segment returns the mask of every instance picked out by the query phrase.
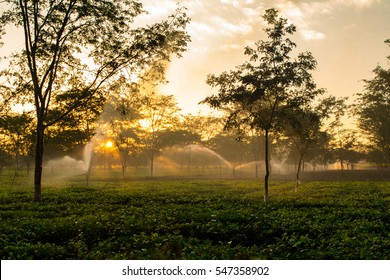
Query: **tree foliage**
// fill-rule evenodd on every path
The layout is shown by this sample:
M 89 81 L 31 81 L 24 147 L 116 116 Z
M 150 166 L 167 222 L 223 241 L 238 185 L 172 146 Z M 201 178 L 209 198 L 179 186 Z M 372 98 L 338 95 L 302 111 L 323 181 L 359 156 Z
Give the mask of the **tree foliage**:
M 140 95 L 137 84 L 130 81 L 124 76 L 121 76 L 117 81 L 113 82 L 109 89 L 111 94 L 104 107 L 104 110 L 99 120 L 100 126 L 105 128 L 105 137 L 115 142 L 115 147 L 118 152 L 122 169 L 122 175 L 124 178 L 126 168 L 127 168 L 129 156 L 140 150 L 140 140 L 139 136 L 141 129 L 139 122 L 141 115 L 140 111 L 141 103 Z
M 1 144 L 1 149 L 9 155 L 13 157 L 13 164 L 14 162 L 16 173 L 21 169 L 22 162 L 27 166 L 27 172 L 29 172 L 29 168 L 33 157 L 33 153 L 34 137 L 33 138 L 34 121 L 31 115 L 25 112 L 19 114 L 14 113 L 12 114 L 10 113 L 0 119 L 0 135 L 2 135 Z
M 377 154 L 378 155 L 375 160 L 377 164 L 384 166 L 390 164 L 390 124 L 389 120 L 390 112 L 390 69 L 385 69 L 378 65 L 373 71 L 374 75 L 374 78 L 370 80 L 364 80 L 365 84 L 364 92 L 357 95 L 357 99 L 354 108 L 354 112 L 358 118 L 358 126 L 368 138 L 371 143 L 371 154 Z M 390 46 L 390 39 L 385 42 Z
M 141 2 L 134 0 L 115 1 L 109 0 L 80 0 L 58 1 L 46 0 L 40 1 L 6 0 L 7 9 L 0 15 L 0 26 L 13 25 L 23 30 L 24 38 L 24 51 L 12 54 L 11 67 L 4 73 L 8 78 L 8 89 L 13 98 L 3 98 L 4 101 L 15 102 L 29 102 L 35 105 L 36 125 L 36 134 L 34 196 L 35 201 L 41 200 L 41 183 L 44 141 L 46 128 L 61 120 L 75 110 L 89 105 L 92 99 L 97 98 L 103 93 L 102 88 L 109 80 L 125 69 L 133 73 L 151 65 L 157 61 L 167 59 L 173 54 L 180 55 L 186 48 L 189 38 L 184 29 L 189 20 L 183 9 L 180 8 L 166 20 L 144 27 L 133 28 L 132 24 L 135 18 L 144 12 Z
M 255 48 L 246 47 L 245 54 L 249 56 L 249 60 L 230 72 L 223 72 L 220 76 L 209 75 L 207 81 L 210 86 L 218 88 L 218 93 L 207 97 L 203 102 L 214 108 L 223 110 L 227 113 L 225 129 L 236 129 L 240 133 L 249 128 L 264 132 L 265 138 L 265 164 L 266 168 L 265 181 L 265 202 L 268 202 L 268 180 L 270 172 L 269 157 L 269 135 L 281 129 L 284 107 L 297 107 L 309 102 L 322 91 L 317 90 L 310 72 L 316 68 L 316 62 L 311 53 L 307 52 L 298 54 L 297 58 L 292 58 L 292 53 L 297 45 L 288 37 L 296 32 L 296 27 L 278 15 L 278 11 L 274 9 L 267 9 L 263 17 L 270 27 L 264 29 L 268 37 L 268 41 L 261 40 L 255 43 Z
M 141 111 L 142 120 L 144 128 L 144 132 L 142 137 L 150 162 L 150 173 L 153 177 L 155 155 L 164 147 L 164 141 L 167 131 L 173 130 L 178 123 L 179 119 L 179 113 L 180 109 L 177 104 L 177 102 L 172 95 L 164 95 L 156 92 L 154 87 L 152 92 L 146 90 L 141 97 L 142 106 Z
M 289 138 L 298 152 L 299 158 L 297 165 L 296 180 L 296 191 L 298 190 L 298 186 L 300 182 L 300 177 L 299 177 L 304 157 L 311 145 L 315 143 L 320 140 L 321 134 L 321 120 L 319 115 L 316 111 L 309 108 L 294 108 L 288 111 L 287 115 L 286 122 L 283 126 L 284 126 L 285 135 Z

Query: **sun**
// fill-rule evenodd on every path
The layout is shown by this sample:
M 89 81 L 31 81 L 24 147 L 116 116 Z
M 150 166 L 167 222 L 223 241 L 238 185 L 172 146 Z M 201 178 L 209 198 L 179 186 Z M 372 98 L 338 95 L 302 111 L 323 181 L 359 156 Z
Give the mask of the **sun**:
M 111 148 L 113 145 L 113 143 L 109 140 L 105 143 L 105 147 L 107 148 Z

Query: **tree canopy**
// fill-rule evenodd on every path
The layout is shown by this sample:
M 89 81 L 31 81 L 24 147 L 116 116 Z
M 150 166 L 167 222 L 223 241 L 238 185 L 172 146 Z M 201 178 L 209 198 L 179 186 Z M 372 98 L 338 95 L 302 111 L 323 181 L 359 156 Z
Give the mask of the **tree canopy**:
M 278 131 L 281 126 L 282 113 L 286 107 L 298 107 L 309 102 L 322 91 L 317 89 L 310 72 L 316 68 L 316 61 L 310 52 L 300 53 L 296 58 L 292 58 L 292 53 L 297 45 L 288 37 L 296 32 L 296 26 L 287 23 L 287 19 L 280 17 L 276 9 L 267 9 L 263 17 L 270 27 L 264 29 L 268 38 L 268 41 L 261 40 L 255 43 L 255 47 L 245 47 L 245 54 L 249 56 L 249 60 L 230 72 L 225 72 L 218 76 L 208 75 L 207 83 L 213 87 L 218 87 L 218 93 L 207 97 L 203 102 L 214 108 L 224 110 L 227 114 L 225 125 L 226 129 L 236 129 L 240 134 L 248 128 L 265 132 L 265 164 L 266 168 L 265 181 L 265 202 L 268 202 L 268 180 L 270 172 L 269 165 L 269 134 Z
M 160 60 L 167 60 L 173 54 L 179 55 L 186 50 L 189 37 L 184 29 L 189 20 L 183 9 L 179 7 L 168 19 L 143 27 L 132 27 L 135 18 L 145 12 L 140 1 L 132 0 L 115 1 L 109 0 L 81 0 L 57 1 L 45 0 L 41 1 L 5 0 L 7 8 L 0 16 L 0 26 L 13 25 L 23 30 L 24 38 L 24 50 L 12 55 L 11 64 L 5 74 L 8 78 L 7 94 L 14 98 L 3 97 L 3 101 L 16 102 L 28 102 L 34 104 L 36 120 L 35 174 L 34 185 L 36 202 L 41 199 L 41 182 L 45 129 L 59 121 L 78 108 L 87 108 L 91 101 L 104 95 L 103 88 L 110 79 L 124 71 L 136 74 Z
M 358 126 L 368 138 L 370 141 L 371 145 L 370 149 L 372 153 L 378 155 L 375 161 L 380 165 L 388 165 L 390 162 L 390 124 L 389 120 L 390 112 L 390 68 L 386 69 L 378 65 L 373 71 L 374 75 L 374 78 L 370 80 L 364 80 L 365 84 L 364 92 L 357 95 L 357 100 L 354 108 L 354 112 L 358 118 Z M 390 40 L 386 40 L 386 42 L 390 47 Z M 390 56 L 388 58 L 390 61 Z

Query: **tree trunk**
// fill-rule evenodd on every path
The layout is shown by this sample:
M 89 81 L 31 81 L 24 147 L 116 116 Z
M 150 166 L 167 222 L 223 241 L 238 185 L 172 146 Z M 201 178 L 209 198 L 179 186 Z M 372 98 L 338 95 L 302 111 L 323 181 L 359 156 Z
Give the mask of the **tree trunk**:
M 154 153 L 153 150 L 150 158 L 151 161 L 150 166 L 150 171 L 151 177 L 153 177 L 154 169 Z
M 16 150 L 15 157 L 15 174 L 18 175 L 19 175 L 20 169 L 20 165 L 19 160 L 20 162 L 19 158 L 19 154 Z
M 190 171 L 191 157 L 191 153 L 189 153 L 187 160 L 187 175 L 189 176 L 190 175 Z
M 300 183 L 300 179 L 299 179 L 302 163 L 304 154 L 302 153 L 301 152 L 297 168 L 296 177 L 296 182 L 295 189 L 296 193 L 298 191 L 298 187 Z
M 122 164 L 122 179 L 126 178 L 125 177 L 125 166 L 126 165 Z
M 265 190 L 264 201 L 267 205 L 269 198 L 269 184 L 268 184 L 270 172 L 269 161 L 269 132 L 267 129 L 265 132 L 265 170 L 266 168 L 265 175 L 264 186 Z
M 122 174 L 122 179 L 125 179 L 125 175 L 127 164 L 127 157 L 128 151 L 126 149 L 123 151 L 119 151 L 120 158 L 121 162 Z
M 42 170 L 43 161 L 44 143 L 44 126 L 43 122 L 41 118 L 38 118 L 38 120 L 36 132 L 35 163 L 34 184 L 34 201 L 38 202 L 41 201 L 41 192 Z

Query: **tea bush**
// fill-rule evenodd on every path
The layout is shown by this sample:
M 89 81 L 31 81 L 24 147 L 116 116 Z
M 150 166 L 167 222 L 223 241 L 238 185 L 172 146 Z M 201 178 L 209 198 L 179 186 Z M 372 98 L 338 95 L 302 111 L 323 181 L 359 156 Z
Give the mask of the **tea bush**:
M 33 203 L 31 190 L 23 187 L 10 188 L 3 184 L 0 190 L 0 259 L 390 259 L 390 182 L 316 182 L 303 184 L 297 194 L 292 183 L 273 183 L 270 188 L 271 199 L 267 207 L 263 202 L 261 184 L 257 181 L 200 181 L 170 180 L 150 181 L 116 182 L 108 186 L 97 182 L 87 188 L 80 183 L 66 183 L 61 187 L 46 187 L 43 192 L 43 203 Z

